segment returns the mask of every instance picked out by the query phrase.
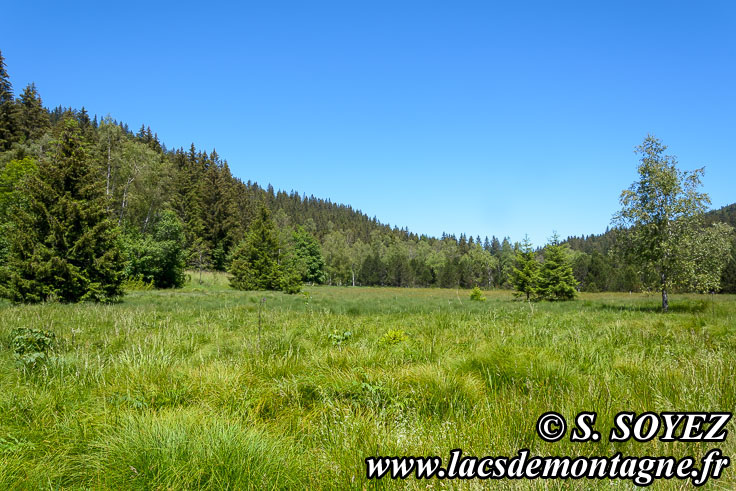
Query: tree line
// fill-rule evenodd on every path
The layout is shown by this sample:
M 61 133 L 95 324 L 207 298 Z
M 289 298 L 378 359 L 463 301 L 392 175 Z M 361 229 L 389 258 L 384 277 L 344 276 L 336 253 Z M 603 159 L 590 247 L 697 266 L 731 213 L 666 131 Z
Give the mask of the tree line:
M 611 228 L 600 234 L 593 234 L 580 237 L 570 236 L 563 242 L 570 247 L 575 278 L 580 282 L 580 290 L 590 292 L 613 291 L 643 291 L 652 280 L 651 275 L 641 272 L 633 260 L 616 253 L 617 245 L 625 239 L 620 228 Z M 736 293 L 736 238 L 732 234 L 731 239 L 730 253 L 721 272 L 718 291 L 725 293 Z M 721 223 L 736 227 L 736 203 L 704 213 L 701 218 L 706 225 Z
M 177 287 L 184 282 L 184 269 L 229 271 L 247 270 L 253 261 L 273 261 L 271 288 L 295 289 L 296 281 L 337 285 L 470 288 L 514 288 L 519 254 L 529 247 L 506 238 L 484 237 L 462 234 L 431 237 L 386 224 L 351 207 L 299 193 L 281 191 L 233 176 L 227 162 L 214 150 L 208 152 L 194 147 L 169 149 L 147 125 L 133 132 L 126 124 L 107 117 L 90 116 L 85 109 L 45 108 L 35 84 L 29 84 L 17 98 L 0 52 L 0 260 L 7 265 L 0 274 L 0 282 L 24 299 L 43 299 L 52 294 L 40 287 L 35 291 L 20 270 L 31 268 L 37 273 L 46 267 L 45 281 L 79 282 L 78 290 L 85 290 L 88 298 L 115 297 L 120 288 L 104 291 L 94 276 L 79 278 L 80 270 L 95 264 L 122 281 L 137 281 L 157 287 Z M 590 291 L 638 291 L 645 287 L 640 268 L 623 256 L 610 254 L 617 230 L 598 236 L 571 238 L 558 246 L 571 266 L 578 289 Z M 256 231 L 273 230 L 272 252 L 254 249 Z M 722 281 L 724 289 L 735 288 L 736 258 L 731 257 Z M 50 258 L 53 250 L 62 251 L 71 260 L 67 265 L 55 264 Z M 119 256 L 99 260 L 101 250 L 120 250 Z M 548 248 L 533 251 L 541 261 Z M 246 282 L 239 287 L 254 287 Z

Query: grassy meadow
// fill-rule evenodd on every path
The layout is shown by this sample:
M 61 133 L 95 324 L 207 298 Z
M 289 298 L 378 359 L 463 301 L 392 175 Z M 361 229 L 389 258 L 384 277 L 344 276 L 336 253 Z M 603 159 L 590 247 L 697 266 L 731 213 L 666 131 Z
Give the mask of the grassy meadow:
M 545 488 L 633 487 L 630 481 L 478 481 L 366 481 L 364 458 L 371 455 L 440 455 L 447 460 L 450 449 L 461 448 L 466 455 L 513 455 L 523 447 L 535 454 L 556 455 L 701 455 L 714 445 L 659 442 L 610 444 L 606 436 L 617 411 L 732 411 L 736 405 L 736 296 L 674 295 L 669 315 L 659 313 L 659 296 L 638 294 L 583 294 L 574 302 L 529 304 L 513 299 L 511 292 L 489 291 L 485 302 L 470 302 L 468 290 L 308 287 L 303 295 L 229 290 L 226 277 L 206 274 L 202 286 L 193 278 L 183 290 L 130 292 L 120 304 L 0 305 L 0 489 L 158 489 L 203 488 L 260 489 L 305 488 L 311 489 L 536 487 Z M 599 412 L 596 428 L 605 436 L 598 443 L 544 442 L 535 433 L 536 420 L 545 411 L 559 411 L 572 423 L 575 413 L 591 410 Z M 57 338 L 49 362 L 28 370 L 17 365 L 11 346 L 14 330 L 25 326 L 52 330 Z M 709 484 L 710 488 L 736 488 L 736 473 L 729 467 L 722 478 Z M 733 435 L 719 446 L 728 457 L 736 454 Z M 686 488 L 690 482 L 662 481 L 653 488 Z

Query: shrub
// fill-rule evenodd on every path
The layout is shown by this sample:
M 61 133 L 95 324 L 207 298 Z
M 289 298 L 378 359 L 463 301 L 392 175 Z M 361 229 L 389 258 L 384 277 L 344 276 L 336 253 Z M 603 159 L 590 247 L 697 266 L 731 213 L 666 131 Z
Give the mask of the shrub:
M 184 269 L 186 256 L 184 248 L 184 233 L 182 223 L 173 211 L 164 211 L 151 236 L 126 236 L 125 247 L 128 258 L 125 273 L 128 279 L 134 281 L 140 280 L 144 283 L 151 283 L 157 288 L 177 288 L 183 286 L 185 279 Z
M 473 301 L 484 301 L 487 299 L 486 298 L 483 294 L 480 288 L 476 286 L 472 290 L 470 294 L 470 299 Z

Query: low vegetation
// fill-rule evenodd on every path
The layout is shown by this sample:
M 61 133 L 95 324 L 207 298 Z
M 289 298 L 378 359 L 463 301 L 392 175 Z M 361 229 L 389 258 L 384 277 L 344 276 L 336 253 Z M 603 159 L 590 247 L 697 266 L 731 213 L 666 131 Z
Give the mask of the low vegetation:
M 192 488 L 274 489 L 299 488 L 358 489 L 367 487 L 363 458 L 372 455 L 447 455 L 453 447 L 475 455 L 512 454 L 525 447 L 538 454 L 573 455 L 703 455 L 710 445 L 660 442 L 641 443 L 544 443 L 535 433 L 534 424 L 543 412 L 555 410 L 570 418 L 583 409 L 599 411 L 598 430 L 610 427 L 616 411 L 730 411 L 736 404 L 736 298 L 732 296 L 672 295 L 669 315 L 660 314 L 659 297 L 640 294 L 581 294 L 577 301 L 528 304 L 503 291 L 483 291 L 486 302 L 471 302 L 452 289 L 306 287 L 303 295 L 288 295 L 278 292 L 244 292 L 230 289 L 225 274 L 191 273 L 183 290 L 129 291 L 121 304 L 0 304 L 0 489 L 26 488 L 169 489 Z M 610 482 L 549 482 L 547 488 L 609 488 Z M 389 488 L 425 488 L 428 482 L 384 480 L 380 484 Z M 18 357 L 31 352 L 44 352 L 43 361 L 21 366 Z M 724 487 L 736 486 L 736 480 L 729 470 L 718 483 Z M 731 437 L 720 447 L 727 456 L 736 453 Z M 682 483 L 665 480 L 657 486 L 677 489 Z M 261 339 L 258 335 L 259 304 L 264 297 L 261 315 Z

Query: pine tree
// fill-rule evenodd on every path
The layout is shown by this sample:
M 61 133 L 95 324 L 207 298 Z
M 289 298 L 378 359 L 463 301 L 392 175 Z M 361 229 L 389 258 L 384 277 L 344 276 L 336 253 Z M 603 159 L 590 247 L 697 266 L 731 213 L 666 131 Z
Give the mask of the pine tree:
M 536 258 L 536 254 L 528 237 L 529 236 L 525 236 L 520 249 L 516 254 L 516 263 L 512 271 L 512 280 L 517 296 L 525 295 L 528 302 L 536 293 L 539 281 L 539 263 Z
M 577 282 L 574 277 L 573 270 L 566 252 L 564 246 L 559 243 L 559 237 L 555 234 L 548 245 L 545 249 L 544 260 L 539 275 L 537 294 L 541 299 L 554 301 L 561 300 L 570 300 L 575 298 Z
M 19 160 L 12 160 L 6 163 L 4 167 L 0 167 L 0 264 L 4 264 L 7 259 L 9 244 L 8 240 L 9 236 L 8 232 L 9 228 L 8 219 L 9 210 L 14 206 L 23 206 L 26 200 L 22 192 L 17 189 L 22 180 L 27 176 L 36 172 L 37 166 L 35 161 L 29 157 Z
M 22 190 L 27 203 L 25 207 L 15 206 L 11 212 L 9 240 L 10 248 L 7 264 L 3 267 L 5 280 L 0 291 L 1 295 L 17 302 L 35 302 L 56 299 L 66 302 L 85 300 L 107 301 L 120 297 L 124 262 L 116 228 L 106 212 L 104 191 L 87 154 L 87 144 L 83 141 L 78 123 L 71 117 L 61 123 L 57 137 L 49 156 L 40 163 L 36 174 L 23 181 Z
M 44 108 L 40 97 L 35 86 L 32 82 L 25 89 L 20 98 L 17 116 L 18 129 L 22 137 L 28 140 L 36 139 L 42 135 L 50 127 L 50 123 L 48 113 Z
M 279 253 L 280 245 L 268 209 L 262 205 L 256 218 L 252 224 L 245 240 L 238 245 L 233 253 L 230 269 L 231 277 L 230 284 L 233 288 L 241 290 L 276 290 L 281 288 L 280 279 Z
M 204 225 L 202 221 L 201 186 L 202 182 L 198 173 L 195 149 L 193 144 L 189 152 L 177 151 L 173 157 L 175 167 L 177 171 L 174 177 L 173 188 L 175 192 L 172 202 L 175 211 L 185 225 L 185 233 L 187 240 L 187 244 L 191 247 L 197 238 L 204 238 Z M 212 244 L 208 242 L 207 247 L 212 254 Z
M 16 129 L 15 116 L 14 118 L 15 108 L 12 84 L 7 73 L 4 59 L 0 51 L 0 152 L 7 150 L 15 140 Z

